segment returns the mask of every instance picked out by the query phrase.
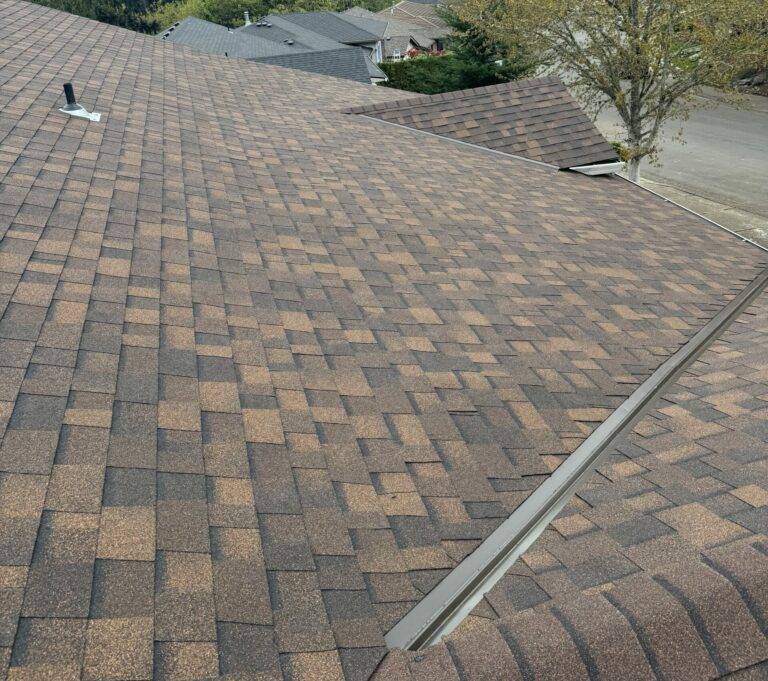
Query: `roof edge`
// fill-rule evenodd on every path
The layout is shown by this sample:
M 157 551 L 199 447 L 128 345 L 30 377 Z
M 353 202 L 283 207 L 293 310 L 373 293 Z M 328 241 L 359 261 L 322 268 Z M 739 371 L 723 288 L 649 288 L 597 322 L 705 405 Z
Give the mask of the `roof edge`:
M 516 80 L 497 84 L 459 90 L 431 95 L 414 95 L 395 100 L 345 108 L 340 111 L 346 114 L 363 114 L 387 111 L 400 110 L 429 102 L 459 100 L 480 94 L 499 92 L 506 90 L 516 90 L 548 84 L 559 84 L 565 87 L 563 81 L 555 76 L 544 76 L 536 78 Z
M 729 233 L 743 241 L 748 243 L 768 253 L 768 247 L 757 242 L 697 212 L 641 184 L 621 175 L 615 176 L 661 199 L 665 202 L 673 205 L 694 216 L 707 222 L 716 227 Z

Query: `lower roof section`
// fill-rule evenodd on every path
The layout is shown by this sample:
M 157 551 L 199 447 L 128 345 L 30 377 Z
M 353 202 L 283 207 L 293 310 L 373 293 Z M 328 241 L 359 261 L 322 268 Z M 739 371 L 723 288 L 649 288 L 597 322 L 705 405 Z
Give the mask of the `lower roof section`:
M 617 153 L 601 134 L 558 77 L 548 76 L 432 95 L 406 97 L 400 101 L 372 103 L 348 109 L 346 113 L 361 114 L 419 130 L 555 166 L 564 169 L 618 162 Z
M 744 669 L 744 679 L 762 679 L 768 666 L 768 360 L 768 294 L 764 295 L 678 380 L 650 414 L 639 423 L 631 437 L 617 447 L 595 477 L 460 627 L 442 643 L 415 653 L 391 652 L 374 678 L 378 679 L 457 679 L 496 678 L 496 670 L 503 669 L 506 679 L 716 679 Z

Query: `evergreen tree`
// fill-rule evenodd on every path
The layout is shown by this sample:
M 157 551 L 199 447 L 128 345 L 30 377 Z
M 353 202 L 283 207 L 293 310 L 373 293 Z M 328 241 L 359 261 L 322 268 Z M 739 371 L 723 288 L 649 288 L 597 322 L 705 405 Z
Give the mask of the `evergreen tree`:
M 490 85 L 518 79 L 529 75 L 533 69 L 534 63 L 530 55 L 518 45 L 502 42 L 490 35 L 485 29 L 486 17 L 475 23 L 461 18 L 448 6 L 442 7 L 438 10 L 445 22 L 453 29 L 450 38 L 449 46 L 455 61 L 454 67 L 456 74 L 458 89 Z

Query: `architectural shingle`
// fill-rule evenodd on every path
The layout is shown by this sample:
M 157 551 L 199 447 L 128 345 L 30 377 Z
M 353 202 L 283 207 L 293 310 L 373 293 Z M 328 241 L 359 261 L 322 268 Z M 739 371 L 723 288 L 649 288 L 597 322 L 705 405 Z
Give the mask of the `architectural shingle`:
M 372 79 L 386 79 L 385 75 L 371 60 L 362 48 L 349 46 L 279 18 L 268 17 L 261 21 L 235 30 L 193 17 L 187 17 L 159 35 L 162 40 L 186 46 L 198 51 L 216 55 L 261 61 L 303 71 L 337 77 L 369 84 Z
M 281 18 L 291 23 L 346 44 L 352 44 L 371 43 L 376 41 L 378 37 L 376 33 L 364 29 L 345 19 L 343 15 L 328 11 L 320 11 L 318 12 L 303 12 L 283 14 Z
M 404 98 L 400 101 L 365 105 L 352 108 L 347 112 L 362 114 L 439 135 L 566 168 L 618 160 L 615 150 L 609 145 L 557 77 L 545 77 L 434 95 Z
M 437 8 L 437 3 L 425 3 L 408 0 L 402 0 L 376 13 L 380 17 L 404 22 L 422 27 L 426 35 L 433 39 L 445 37 L 451 33 L 451 29 L 440 15 Z
M 368 678 L 387 654 L 383 634 L 512 511 L 641 380 L 687 339 L 765 264 L 764 253 L 621 179 L 585 177 L 341 112 L 340 108 L 402 98 L 402 93 L 300 71 L 208 54 L 17 0 L 0 0 L 0 590 L 0 669 L 6 678 Z M 741 419 L 738 433 L 697 434 L 694 443 L 714 453 L 688 463 L 672 443 L 658 471 L 638 455 L 640 504 L 669 499 L 650 518 L 605 525 L 605 565 L 568 559 L 549 582 L 512 584 L 506 608 L 537 607 L 561 585 L 618 582 L 635 574 L 649 540 L 694 536 L 703 518 L 705 551 L 738 541 L 762 527 L 760 465 L 742 480 L 723 455 L 758 461 L 762 425 Z M 540 640 L 566 642 L 555 651 L 563 660 L 580 658 L 562 618 L 576 619 L 575 606 L 516 630 L 526 652 Z M 725 634 L 720 645 L 728 670 L 757 658 L 754 618 L 727 587 L 723 592 L 750 649 L 734 650 Z M 674 616 L 687 593 L 715 632 L 718 614 L 691 590 L 690 575 L 667 572 L 658 602 Z M 98 123 L 60 113 L 64 82 L 72 82 L 82 105 L 103 115 Z M 717 402 L 738 418 L 762 402 L 742 386 Z M 424 668 L 449 679 L 445 646 L 425 654 Z M 645 608 L 644 594 L 628 584 L 625 610 Z M 696 645 L 696 631 L 673 617 L 685 645 Z M 510 658 L 497 638 L 488 641 L 500 661 Z M 600 491 L 589 490 L 584 502 L 599 507 Z M 734 583 L 705 572 L 706 584 Z
M 307 72 L 315 73 L 370 84 L 372 77 L 384 79 L 385 75 L 370 60 L 361 48 L 352 46 L 343 46 L 335 50 L 305 51 L 293 54 L 256 58 L 254 61 L 275 65 Z
M 489 678 L 503 659 L 507 678 L 635 678 L 710 679 L 724 677 L 762 679 L 768 664 L 768 615 L 766 513 L 768 506 L 768 446 L 765 343 L 768 338 L 768 295 L 764 295 L 676 381 L 628 439 L 611 451 L 598 473 L 466 620 L 444 642 L 419 654 L 391 653 L 376 675 L 375 679 L 421 679 L 428 675 L 427 668 L 442 665 L 442 678 Z
M 181 21 L 160 34 L 161 39 L 171 42 L 181 44 L 206 53 L 239 58 L 248 58 L 265 57 L 289 54 L 295 52 L 287 45 L 248 33 L 234 31 L 223 26 L 193 17 L 186 17 Z

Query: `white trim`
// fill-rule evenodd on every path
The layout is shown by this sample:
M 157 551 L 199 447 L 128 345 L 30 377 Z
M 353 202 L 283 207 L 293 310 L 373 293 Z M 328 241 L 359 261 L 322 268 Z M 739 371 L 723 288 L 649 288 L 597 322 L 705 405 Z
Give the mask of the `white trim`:
M 594 176 L 621 172 L 625 167 L 625 163 L 620 161 L 618 162 L 611 162 L 569 167 L 568 169 L 574 171 L 590 176 Z

